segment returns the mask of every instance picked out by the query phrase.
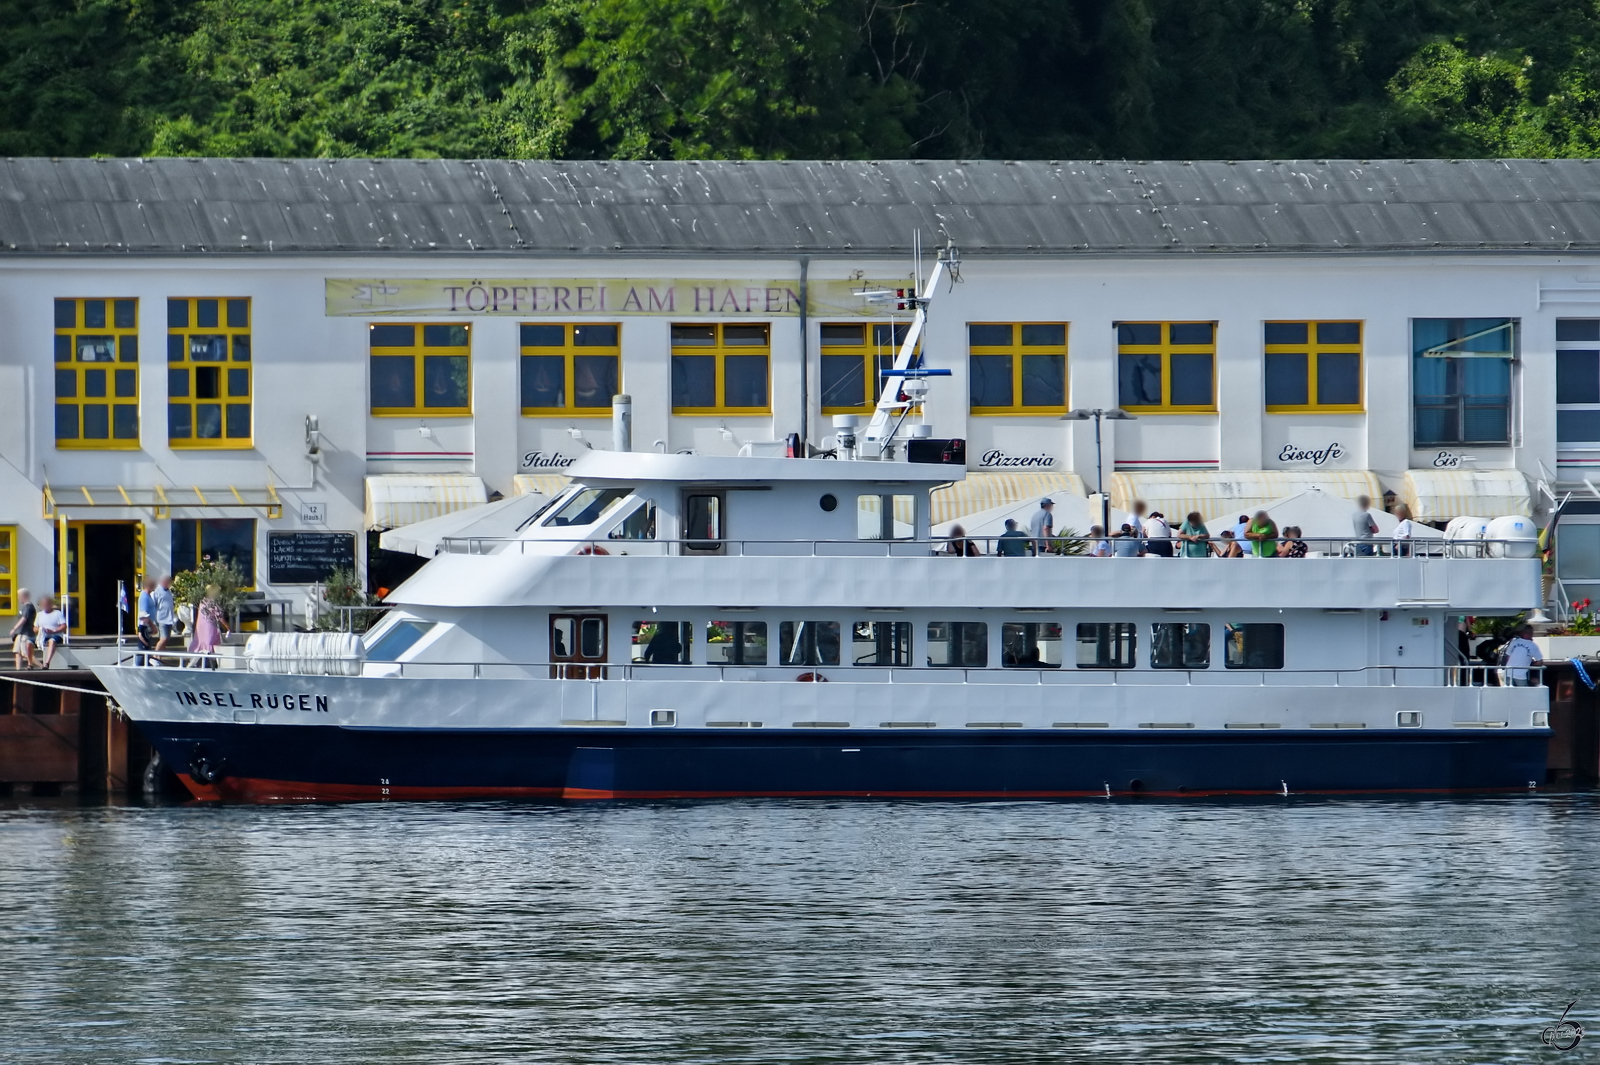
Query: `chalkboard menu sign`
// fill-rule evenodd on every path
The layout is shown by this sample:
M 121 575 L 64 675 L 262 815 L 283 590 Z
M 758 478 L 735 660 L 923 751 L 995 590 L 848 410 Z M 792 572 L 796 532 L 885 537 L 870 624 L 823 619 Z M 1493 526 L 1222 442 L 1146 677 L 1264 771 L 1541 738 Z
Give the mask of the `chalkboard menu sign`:
M 269 581 L 274 584 L 309 584 L 325 581 L 335 568 L 355 569 L 355 535 L 347 532 L 269 532 Z

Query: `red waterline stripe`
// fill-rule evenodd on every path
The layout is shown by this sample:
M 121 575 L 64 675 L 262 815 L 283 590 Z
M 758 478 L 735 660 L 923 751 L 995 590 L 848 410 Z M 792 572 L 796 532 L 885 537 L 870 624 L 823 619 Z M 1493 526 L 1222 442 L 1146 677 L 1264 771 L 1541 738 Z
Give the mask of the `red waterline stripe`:
M 205 801 L 264 803 L 340 801 L 441 800 L 488 798 L 561 798 L 563 789 L 556 787 L 428 786 L 397 786 L 302 782 L 257 778 L 226 777 L 212 785 L 201 784 L 185 774 L 178 774 L 180 780 L 196 798 Z

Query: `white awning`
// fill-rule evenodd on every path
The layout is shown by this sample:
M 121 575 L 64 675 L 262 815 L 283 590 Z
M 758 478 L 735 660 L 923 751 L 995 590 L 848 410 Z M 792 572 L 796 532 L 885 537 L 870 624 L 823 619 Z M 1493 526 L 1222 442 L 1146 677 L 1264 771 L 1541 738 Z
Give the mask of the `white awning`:
M 1249 513 L 1312 488 L 1351 501 L 1364 494 L 1374 501 L 1382 501 L 1382 485 L 1371 471 L 1331 471 L 1321 470 L 1289 471 L 1246 470 L 1236 471 L 1114 473 L 1109 483 L 1112 505 L 1130 511 L 1135 500 L 1143 500 L 1150 511 L 1161 511 L 1175 527 L 1191 512 L 1197 511 L 1207 518 L 1227 512 Z
M 564 490 L 571 481 L 569 476 L 562 474 L 518 474 L 513 477 L 512 497 L 534 494 L 552 498 Z
M 1515 469 L 1409 470 L 1404 477 L 1401 499 L 1410 509 L 1416 521 L 1446 521 L 1459 516 L 1490 518 L 1513 515 L 1531 517 L 1530 487 L 1524 474 Z
M 1043 498 L 1055 495 L 1085 497 L 1086 491 L 1083 481 L 1077 474 L 1068 472 L 1010 472 L 976 471 L 967 473 L 965 480 L 932 490 L 930 524 L 935 525 L 1017 503 L 1030 502 L 1036 505 Z
M 389 529 L 409 525 L 485 503 L 488 499 L 483 479 L 470 475 L 409 475 L 391 474 L 366 477 L 366 526 L 370 529 Z

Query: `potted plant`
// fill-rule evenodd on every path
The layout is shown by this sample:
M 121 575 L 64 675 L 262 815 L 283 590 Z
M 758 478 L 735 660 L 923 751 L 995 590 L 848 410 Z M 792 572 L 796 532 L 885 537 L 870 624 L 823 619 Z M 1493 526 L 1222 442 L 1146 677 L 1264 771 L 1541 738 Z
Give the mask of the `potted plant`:
M 1600 654 L 1600 632 L 1597 632 L 1594 605 L 1588 597 L 1570 604 L 1572 615 L 1566 623 L 1543 636 L 1536 637 L 1534 642 L 1540 647 L 1541 657 L 1547 660 L 1559 660 L 1580 657 L 1594 657 Z

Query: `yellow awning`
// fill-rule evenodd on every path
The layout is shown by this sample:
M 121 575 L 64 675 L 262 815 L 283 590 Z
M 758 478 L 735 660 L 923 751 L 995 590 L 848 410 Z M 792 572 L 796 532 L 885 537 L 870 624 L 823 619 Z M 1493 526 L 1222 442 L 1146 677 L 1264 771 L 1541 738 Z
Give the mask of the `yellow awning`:
M 1183 471 L 1113 474 L 1109 485 L 1112 507 L 1130 511 L 1135 500 L 1143 500 L 1151 511 L 1160 511 L 1175 525 L 1195 510 L 1208 518 L 1231 511 L 1248 514 L 1268 504 L 1314 487 L 1328 494 L 1353 501 L 1361 494 L 1381 503 L 1382 485 L 1371 471 L 1281 471 L 1249 470 L 1241 471 Z
M 966 480 L 933 490 L 931 494 L 931 524 L 936 525 L 1001 506 L 1034 498 L 1041 499 L 1055 494 L 1085 496 L 1086 490 L 1082 480 L 1077 474 L 1068 472 L 1009 472 L 978 471 L 966 473 Z
M 513 477 L 512 492 L 513 497 L 531 494 L 537 494 L 552 498 L 565 489 L 572 479 L 565 474 L 518 474 Z
M 487 490 L 481 478 L 471 475 L 407 475 L 391 474 L 366 477 L 366 524 L 369 529 L 388 529 L 409 525 L 482 504 L 487 501 Z
M 153 510 L 158 518 L 168 517 L 173 509 L 257 509 L 266 511 L 269 518 L 281 517 L 282 503 L 273 485 L 257 488 L 230 486 L 213 487 L 162 485 L 147 487 L 105 486 L 57 486 L 46 484 L 42 490 L 44 518 L 57 518 L 61 512 L 89 509 L 132 508 Z
M 1516 469 L 1452 470 L 1410 470 L 1405 474 L 1400 500 L 1410 508 L 1413 519 L 1420 521 L 1445 521 L 1464 515 L 1487 518 L 1513 515 L 1531 517 L 1530 489 L 1526 477 Z

